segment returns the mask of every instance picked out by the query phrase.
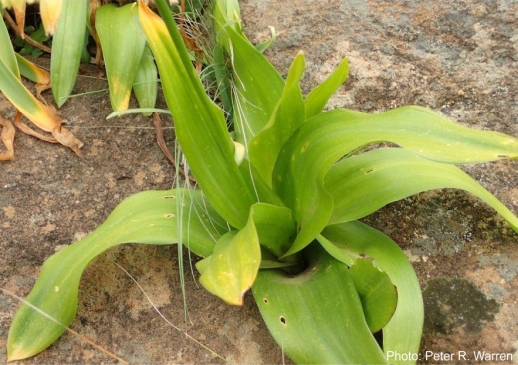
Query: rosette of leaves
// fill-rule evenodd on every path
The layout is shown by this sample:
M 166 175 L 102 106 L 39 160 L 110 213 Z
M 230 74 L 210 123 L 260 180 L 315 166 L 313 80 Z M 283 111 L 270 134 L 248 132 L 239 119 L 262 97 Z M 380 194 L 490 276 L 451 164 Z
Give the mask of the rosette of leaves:
M 233 112 L 234 141 L 227 130 L 224 112 L 206 94 L 165 1 L 156 0 L 161 18 L 140 1 L 138 18 L 157 63 L 167 103 L 174 117 L 177 139 L 200 188 L 144 192 L 126 199 L 95 232 L 54 255 L 43 266 L 39 279 L 14 319 L 8 339 L 8 353 L 11 360 L 33 355 L 56 340 L 75 317 L 79 279 L 89 262 L 108 248 L 122 243 L 169 244 L 180 242 L 203 259 L 197 265 L 202 285 L 228 303 L 239 305 L 250 288 L 270 332 L 286 354 L 296 363 L 387 363 L 386 352 L 418 352 L 423 322 L 423 305 L 419 285 L 413 268 L 398 245 L 382 233 L 358 221 L 389 203 L 426 190 L 444 188 L 463 189 L 478 197 L 495 209 L 514 230 L 518 230 L 518 218 L 490 193 L 455 165 L 516 158 L 518 154 L 518 139 L 499 133 L 475 130 L 458 125 L 431 111 L 416 106 L 400 107 L 377 115 L 342 109 L 323 111 L 327 101 L 347 77 L 348 65 L 346 60 L 321 84 L 304 97 L 299 84 L 305 65 L 304 54 L 296 55 L 285 81 L 243 34 L 236 1 L 216 0 L 213 10 L 219 59 L 229 66 L 227 89 Z M 367 146 L 382 141 L 390 142 L 399 147 L 364 150 Z M 50 321 L 34 307 L 56 319 L 59 323 Z

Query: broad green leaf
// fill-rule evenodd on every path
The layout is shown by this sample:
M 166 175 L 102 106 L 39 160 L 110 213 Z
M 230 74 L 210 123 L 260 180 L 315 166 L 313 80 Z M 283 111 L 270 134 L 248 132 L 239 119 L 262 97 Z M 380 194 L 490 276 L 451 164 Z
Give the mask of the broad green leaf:
M 311 91 L 307 96 L 304 102 L 305 102 L 306 118 L 308 119 L 322 112 L 328 101 L 338 88 L 344 83 L 348 73 L 348 59 L 343 59 L 339 65 L 331 75 L 323 82 Z
M 227 50 L 233 70 L 233 104 L 234 126 L 236 134 L 236 140 L 246 146 L 267 124 L 283 92 L 284 82 L 279 74 L 266 58 L 245 38 L 229 27 L 224 29 L 225 34 L 229 40 L 229 46 Z
M 263 180 L 271 187 L 271 183 L 273 168 L 279 152 L 283 145 L 291 136 L 298 127 L 305 122 L 305 115 L 304 104 L 299 83 L 304 71 L 305 65 L 305 59 L 303 54 L 299 53 L 295 58 L 290 68 L 282 95 L 274 109 L 268 122 L 262 131 L 251 140 L 249 144 L 249 157 L 251 162 L 261 174 Z
M 237 229 L 243 228 L 247 222 L 250 206 L 257 201 L 253 187 L 247 183 L 234 160 L 234 145 L 229 137 L 223 113 L 210 99 L 193 67 L 182 39 L 166 2 L 162 0 L 156 0 L 156 4 L 165 22 L 148 8 L 143 2 L 139 2 L 139 19 L 157 63 L 166 100 L 175 120 L 175 131 L 183 152 L 200 187 L 208 199 L 221 216 Z
M 199 281 L 207 290 L 221 298 L 229 304 L 238 305 L 242 305 L 244 293 L 252 286 L 258 272 L 261 260 L 261 254 L 259 240 L 254 222 L 254 213 L 251 213 L 246 226 L 241 231 L 233 231 L 223 235 L 216 244 L 212 255 L 197 263 L 196 266 L 201 275 Z
M 113 4 L 107 4 L 99 8 L 96 13 L 96 28 L 102 47 L 109 87 L 111 104 L 114 111 L 128 109 L 131 92 L 137 71 L 141 64 L 142 56 L 144 52 L 146 41 L 142 33 L 137 24 L 137 9 L 134 4 L 128 4 L 119 8 Z M 146 58 L 142 67 L 147 67 L 151 63 Z M 154 105 L 147 105 L 144 107 L 153 107 Z M 153 79 L 156 80 L 156 74 Z M 147 81 L 146 77 L 143 78 Z
M 144 49 L 143 55 L 136 73 L 133 88 L 140 107 L 144 109 L 150 109 L 155 107 L 157 97 L 158 85 L 158 78 L 157 69 L 150 49 L 146 46 Z M 147 112 L 143 111 L 144 116 L 150 116 L 152 112 Z
M 330 167 L 342 157 L 370 143 L 384 141 L 392 142 L 409 149 L 426 158 L 448 163 L 472 163 L 518 157 L 518 139 L 499 133 L 472 129 L 456 124 L 437 114 L 423 108 L 413 106 L 400 108 L 377 114 L 369 114 L 346 110 L 338 110 L 322 113 L 312 118 L 300 127 L 282 149 L 274 169 L 273 188 L 283 200 L 284 204 L 292 210 L 300 231 L 298 236 L 288 254 L 299 251 L 313 240 L 327 224 L 332 214 L 333 199 L 324 186 L 324 179 Z
M 86 0 L 75 0 L 73 1 L 63 1 L 62 11 L 58 23 L 56 31 L 53 37 L 50 70 L 53 96 L 58 107 L 62 106 L 66 101 L 70 95 L 76 80 L 83 46 L 83 41 L 86 30 L 87 9 L 89 2 Z
M 374 266 L 371 259 L 367 258 L 365 259 L 358 259 L 350 268 L 349 272 L 357 290 L 361 301 L 366 321 L 371 332 L 375 333 L 382 329 L 389 321 L 395 311 L 397 303 L 397 292 L 396 288 L 392 283 L 389 276 Z
M 420 287 L 415 273 L 412 266 L 403 252 L 396 243 L 380 232 L 358 221 L 329 226 L 325 228 L 321 235 L 328 239 L 319 241 L 329 253 L 337 259 L 345 263 L 350 262 L 351 254 L 365 258 L 373 258 L 372 262 L 379 270 L 388 274 L 392 283 L 396 286 L 398 298 L 396 309 L 389 322 L 383 329 L 383 347 L 385 354 L 394 353 L 404 354 L 409 353 L 418 353 L 424 318 L 424 310 Z M 392 364 L 407 364 L 410 362 L 396 359 L 390 359 Z M 340 255 L 343 250 L 345 255 Z
M 77 306 L 79 281 L 84 270 L 92 260 L 110 248 L 123 243 L 139 243 L 159 245 L 177 243 L 177 232 L 176 205 L 180 204 L 184 211 L 183 228 L 184 236 L 182 242 L 195 254 L 205 256 L 212 254 L 215 243 L 226 230 L 224 223 L 206 202 L 199 191 L 184 191 L 184 198 L 180 203 L 176 198 L 177 190 L 168 191 L 149 191 L 134 195 L 123 201 L 97 229 L 85 238 L 59 251 L 44 263 L 37 281 L 26 301 L 58 321 L 62 326 L 50 320 L 24 303 L 15 315 L 9 334 L 7 346 L 9 360 L 18 360 L 32 356 L 49 346 L 65 331 L 65 327 L 71 324 L 76 314 Z
M 345 159 L 332 166 L 325 180 L 325 186 L 333 198 L 334 204 L 333 213 L 328 224 L 345 222 L 362 218 L 376 211 L 387 204 L 427 190 L 446 188 L 462 189 L 475 195 L 492 207 L 506 220 L 513 229 L 518 231 L 518 218 L 494 196 L 468 175 L 454 165 L 440 163 L 425 159 L 406 149 L 398 148 L 384 148 L 371 151 Z
M 303 251 L 308 261 L 308 268 L 297 276 L 288 275 L 280 270 L 260 270 L 252 290 L 262 316 L 276 342 L 295 363 L 303 364 L 386 364 L 386 360 L 381 350 L 366 324 L 361 303 L 347 266 L 326 253 L 319 244 L 313 244 Z

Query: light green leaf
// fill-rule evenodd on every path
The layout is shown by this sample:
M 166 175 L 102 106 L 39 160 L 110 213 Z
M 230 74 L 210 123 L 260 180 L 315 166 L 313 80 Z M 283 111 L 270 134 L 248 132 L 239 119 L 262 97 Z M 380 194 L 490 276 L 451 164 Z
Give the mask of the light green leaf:
M 136 73 L 133 88 L 140 107 L 144 109 L 151 109 L 155 107 L 158 89 L 158 72 L 150 49 L 146 46 L 144 49 L 143 55 Z M 142 111 L 144 116 L 149 116 L 153 113 L 150 111 Z
M 0 47 L 0 59 L 8 70 L 10 70 L 19 80 L 20 74 L 16 57 L 14 50 L 12 46 L 11 40 L 4 21 L 2 19 L 0 26 L 0 44 L 2 44 L 2 47 Z
M 273 188 L 283 200 L 284 204 L 292 210 L 300 231 L 298 236 L 288 254 L 299 251 L 315 238 L 330 220 L 333 207 L 333 199 L 324 186 L 324 179 L 330 167 L 340 158 L 372 142 L 389 141 L 405 147 L 426 158 L 449 163 L 472 163 L 518 157 L 518 139 L 499 133 L 472 129 L 456 124 L 437 114 L 421 107 L 403 107 L 378 114 L 369 114 L 345 110 L 338 110 L 322 113 L 312 118 L 300 127 L 282 149 L 274 169 Z
M 365 259 L 358 259 L 350 268 L 349 272 L 357 290 L 361 301 L 366 321 L 372 333 L 375 333 L 382 329 L 389 321 L 395 311 L 397 303 L 397 292 L 396 288 L 392 283 L 389 276 L 374 266 L 371 259 L 367 258 Z
M 329 77 L 323 82 L 311 91 L 306 98 L 305 101 L 306 118 L 308 119 L 322 112 L 328 101 L 335 92 L 346 80 L 348 73 L 348 59 L 343 59 L 339 65 Z
M 232 231 L 222 236 L 215 246 L 212 255 L 197 263 L 196 266 L 201 275 L 199 281 L 208 291 L 218 296 L 228 303 L 235 305 L 242 305 L 244 293 L 252 286 L 258 272 L 261 260 L 261 253 L 257 234 L 253 217 L 255 215 L 251 213 L 247 224 L 241 231 Z
M 228 37 L 230 46 L 227 50 L 233 70 L 233 84 L 234 126 L 236 134 L 236 140 L 246 146 L 267 124 L 283 92 L 284 82 L 279 74 L 267 59 L 245 38 L 231 28 L 225 28 L 224 32 Z
M 358 221 L 329 226 L 321 233 L 327 240 L 319 240 L 326 250 L 337 259 L 345 263 L 350 262 L 351 254 L 361 257 L 372 258 L 374 266 L 388 274 L 392 283 L 396 286 L 398 298 L 396 309 L 389 322 L 383 329 L 383 348 L 386 355 L 391 352 L 401 354 L 418 353 L 424 318 L 424 310 L 420 286 L 412 266 L 399 246 L 389 238 L 380 232 Z M 389 359 L 391 364 L 408 364 L 409 362 L 396 359 Z M 341 250 L 345 251 L 345 255 L 341 256 Z
M 260 270 L 252 290 L 262 316 L 277 343 L 294 362 L 301 364 L 386 364 L 386 360 L 381 350 L 366 324 L 361 303 L 347 266 L 326 253 L 319 244 L 313 244 L 303 251 L 308 261 L 308 268 L 297 276 L 286 275 L 282 270 Z
M 87 8 L 90 1 L 84 0 L 75 0 L 73 1 L 63 1 L 62 10 L 59 19 L 56 31 L 53 35 L 50 72 L 53 96 L 58 107 L 62 106 L 66 101 L 70 95 L 76 80 L 83 46 L 83 42 L 86 30 Z
M 92 260 L 110 248 L 123 243 L 139 243 L 159 245 L 177 243 L 177 233 L 176 204 L 183 210 L 183 244 L 197 255 L 208 256 L 212 253 L 215 243 L 226 230 L 224 223 L 204 199 L 199 191 L 185 191 L 181 202 L 176 199 L 177 190 L 151 191 L 136 194 L 126 199 L 112 212 L 105 222 L 83 240 L 74 243 L 56 253 L 44 263 L 37 281 L 26 301 L 58 321 L 62 326 L 50 320 L 24 303 L 16 314 L 10 329 L 7 345 L 9 361 L 18 360 L 32 356 L 49 346 L 65 331 L 65 327 L 71 324 L 76 314 L 77 306 L 79 281 L 84 270 Z
M 149 9 L 143 2 L 139 2 L 139 19 L 157 63 L 166 100 L 175 120 L 175 131 L 183 152 L 200 187 L 212 205 L 233 227 L 240 229 L 246 225 L 250 206 L 258 200 L 252 187 L 242 175 L 238 166 L 234 160 L 234 145 L 229 136 L 222 111 L 211 101 L 193 67 L 182 39 L 165 1 L 155 1 L 165 22 Z
M 274 109 L 268 122 L 262 131 L 251 140 L 249 144 L 249 156 L 251 163 L 260 173 L 263 180 L 271 187 L 272 174 L 275 162 L 282 146 L 291 136 L 298 127 L 305 122 L 305 115 L 304 104 L 299 83 L 304 71 L 305 65 L 305 59 L 303 54 L 299 53 L 295 58 L 290 68 L 282 95 Z
M 245 36 L 242 32 L 241 21 L 240 9 L 239 5 L 238 0 L 217 0 L 212 2 L 213 27 L 215 35 L 219 36 L 223 28 L 231 28 L 239 34 Z
M 137 25 L 137 9 L 134 4 L 128 4 L 119 8 L 113 4 L 107 4 L 99 8 L 96 13 L 96 28 L 102 47 L 109 87 L 111 104 L 114 111 L 127 109 L 135 77 L 141 63 L 146 41 L 141 31 Z M 146 59 L 142 67 L 150 65 L 150 61 Z M 146 107 L 153 107 L 154 105 L 146 105 Z M 153 79 L 156 80 L 156 74 Z
M 518 230 L 518 218 L 494 196 L 468 175 L 454 165 L 440 163 L 425 159 L 406 149 L 398 148 L 385 148 L 371 151 L 345 159 L 332 166 L 325 180 L 325 186 L 333 197 L 334 205 L 333 213 L 328 224 L 345 222 L 362 218 L 376 211 L 387 204 L 427 190 L 446 188 L 462 189 L 475 195 L 495 209 L 509 224 L 514 230 Z

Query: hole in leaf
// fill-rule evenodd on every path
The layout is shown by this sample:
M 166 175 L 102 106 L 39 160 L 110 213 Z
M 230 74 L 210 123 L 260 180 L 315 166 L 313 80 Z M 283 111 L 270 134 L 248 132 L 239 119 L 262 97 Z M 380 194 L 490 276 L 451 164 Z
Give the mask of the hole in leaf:
M 375 169 L 370 169 L 366 171 L 365 170 L 365 174 L 369 174 L 375 171 L 373 170 Z
M 171 196 L 165 196 L 162 198 L 167 199 L 175 199 L 175 196 L 173 195 L 169 195 Z
M 280 318 L 280 322 L 285 325 L 286 325 L 286 320 L 284 316 L 281 316 Z
M 368 256 L 364 253 L 359 253 L 359 256 L 363 258 L 367 257 Z
M 267 298 L 263 298 L 263 302 L 266 304 L 268 304 L 268 299 Z
M 166 214 L 165 217 L 167 218 L 171 218 L 175 216 L 176 215 L 169 213 L 171 214 Z

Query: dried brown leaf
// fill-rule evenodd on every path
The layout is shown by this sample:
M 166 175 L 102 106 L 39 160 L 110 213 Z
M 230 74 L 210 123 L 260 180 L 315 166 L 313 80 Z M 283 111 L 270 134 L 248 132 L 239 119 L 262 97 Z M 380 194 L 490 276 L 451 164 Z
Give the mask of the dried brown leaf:
M 46 136 L 34 130 L 21 121 L 21 117 L 24 115 L 21 112 L 17 111 L 17 112 L 14 119 L 14 124 L 21 132 L 47 142 L 54 143 L 58 143 L 58 142 L 55 138 L 48 136 Z
M 0 138 L 2 142 L 6 149 L 6 152 L 0 153 L 0 161 L 14 160 L 14 143 L 15 129 L 12 123 L 8 120 L 0 116 L 0 125 L 2 126 L 2 130 L 0 134 Z
M 60 125 L 53 130 L 52 134 L 57 141 L 63 145 L 68 147 L 74 151 L 78 156 L 81 156 L 81 152 L 80 149 L 84 144 L 69 130 L 67 128 Z

